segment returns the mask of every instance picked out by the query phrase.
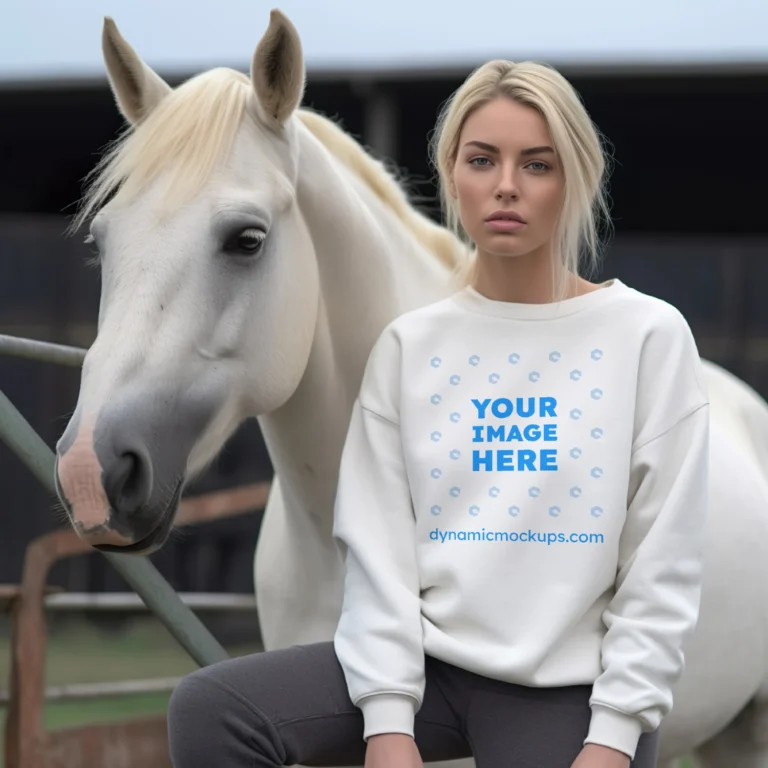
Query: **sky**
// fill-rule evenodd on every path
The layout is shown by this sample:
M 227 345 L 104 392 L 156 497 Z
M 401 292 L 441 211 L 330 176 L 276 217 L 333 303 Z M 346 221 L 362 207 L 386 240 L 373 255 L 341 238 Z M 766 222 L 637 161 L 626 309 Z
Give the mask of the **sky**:
M 103 16 L 109 15 L 142 58 L 161 73 L 188 75 L 217 65 L 247 69 L 255 47 L 268 24 L 269 10 L 277 5 L 299 29 L 308 69 L 359 71 L 421 67 L 464 67 L 495 57 L 544 60 L 556 66 L 577 65 L 716 63 L 758 62 L 768 66 L 768 0 L 463 0 L 176 0 L 0 0 L 0 82 L 33 79 L 104 78 L 100 39 Z

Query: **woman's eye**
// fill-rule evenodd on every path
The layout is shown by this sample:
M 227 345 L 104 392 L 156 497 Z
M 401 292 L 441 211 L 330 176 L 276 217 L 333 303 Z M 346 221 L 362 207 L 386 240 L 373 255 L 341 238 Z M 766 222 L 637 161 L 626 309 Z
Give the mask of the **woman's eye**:
M 259 251 L 267 235 L 262 230 L 251 228 L 242 231 L 235 237 L 229 250 L 242 255 L 253 255 Z
M 544 162 L 534 161 L 527 166 L 536 172 L 542 172 L 548 170 L 548 167 Z M 539 166 L 536 168 L 531 168 L 534 166 Z
M 473 164 L 477 166 L 484 167 L 484 163 L 480 163 L 477 161 L 485 161 L 489 162 L 488 158 L 482 157 L 478 157 L 470 159 L 470 164 Z

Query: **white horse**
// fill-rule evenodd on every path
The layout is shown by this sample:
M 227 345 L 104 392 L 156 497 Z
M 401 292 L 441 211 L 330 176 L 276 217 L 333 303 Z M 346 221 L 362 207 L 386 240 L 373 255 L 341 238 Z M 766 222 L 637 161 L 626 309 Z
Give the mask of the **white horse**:
M 305 76 L 300 39 L 283 14 L 272 11 L 269 28 L 256 48 L 249 78 L 229 70 L 211 70 L 173 90 L 139 58 L 107 18 L 102 48 L 115 101 L 133 129 L 99 167 L 82 220 L 100 208 L 90 227 L 100 253 L 102 286 L 98 335 L 85 360 L 77 408 L 57 447 L 57 483 L 76 530 L 96 547 L 146 553 L 162 545 L 169 533 L 182 484 L 214 458 L 229 435 L 248 417 L 258 417 L 276 473 L 255 557 L 255 587 L 266 649 L 331 639 L 340 611 L 342 568 L 332 537 L 332 512 L 339 460 L 351 410 L 369 350 L 384 326 L 399 314 L 444 297 L 451 289 L 450 272 L 466 258 L 466 250 L 446 231 L 415 211 L 394 179 L 352 139 L 327 119 L 300 108 Z M 763 468 L 768 465 L 768 408 L 749 388 L 717 367 L 707 365 L 713 404 L 711 503 L 702 615 L 672 713 L 663 725 L 662 763 L 700 748 L 701 764 L 713 768 L 768 768 L 768 747 L 761 738 L 768 689 L 766 658 L 768 591 L 768 486 Z

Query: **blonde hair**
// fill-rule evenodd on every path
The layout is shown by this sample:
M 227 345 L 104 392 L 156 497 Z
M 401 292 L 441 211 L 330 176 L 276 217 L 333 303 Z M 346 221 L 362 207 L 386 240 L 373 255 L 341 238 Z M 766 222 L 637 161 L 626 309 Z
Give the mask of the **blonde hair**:
M 440 113 L 431 143 L 432 162 L 438 172 L 441 201 L 447 225 L 460 238 L 471 245 L 471 241 L 461 223 L 456 202 L 449 194 L 450 178 L 457 153 L 460 134 L 469 115 L 485 104 L 499 97 L 506 97 L 537 110 L 547 124 L 564 172 L 564 200 L 553 238 L 556 297 L 562 297 L 567 289 L 567 275 L 596 270 L 601 249 L 600 223 L 610 229 L 610 220 L 606 180 L 608 175 L 610 158 L 604 150 L 600 133 L 591 120 L 577 93 L 567 80 L 551 67 L 533 62 L 516 63 L 504 60 L 493 60 L 476 69 L 446 103 Z M 471 281 L 475 264 L 474 258 L 460 273 L 459 280 L 465 283 Z M 558 261 L 562 269 L 555 269 Z

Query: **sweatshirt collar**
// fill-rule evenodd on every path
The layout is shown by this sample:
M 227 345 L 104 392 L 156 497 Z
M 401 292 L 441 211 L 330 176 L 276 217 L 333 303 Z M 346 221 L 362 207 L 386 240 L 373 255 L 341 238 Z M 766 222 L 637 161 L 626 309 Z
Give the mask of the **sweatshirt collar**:
M 601 284 L 600 288 L 585 294 L 557 302 L 553 302 L 537 304 L 508 302 L 490 299 L 477 291 L 473 286 L 467 286 L 452 296 L 452 300 L 464 309 L 477 313 L 518 320 L 546 320 L 562 318 L 592 308 L 600 306 L 610 301 L 626 288 L 620 280 L 614 278 Z

